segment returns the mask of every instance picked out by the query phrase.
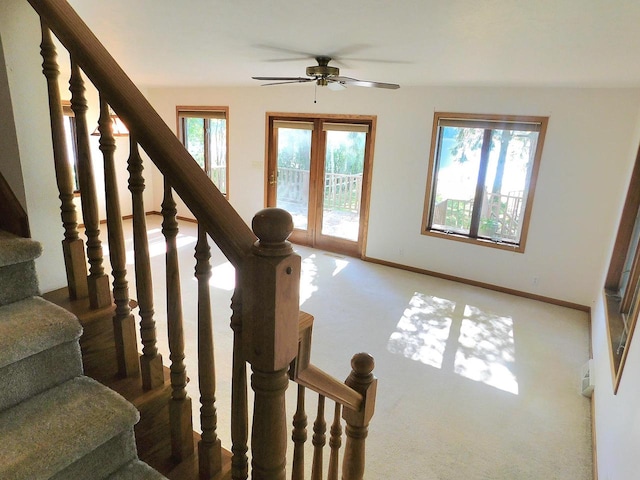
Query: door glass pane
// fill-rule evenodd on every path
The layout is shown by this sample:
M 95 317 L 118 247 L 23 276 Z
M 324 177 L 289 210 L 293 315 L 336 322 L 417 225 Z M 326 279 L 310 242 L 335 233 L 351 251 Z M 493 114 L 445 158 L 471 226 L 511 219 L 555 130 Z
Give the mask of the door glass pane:
M 305 230 L 308 228 L 309 178 L 311 150 L 311 140 L 312 130 L 293 128 L 278 128 L 277 163 L 277 187 L 276 206 L 286 210 L 293 216 L 294 228 Z
M 522 220 L 533 158 L 536 148 L 538 133 L 512 130 L 501 130 L 495 129 L 492 134 L 492 143 L 484 188 L 483 203 L 480 213 L 480 220 L 478 236 L 498 241 L 513 243 L 519 243 L 522 224 Z
M 435 180 L 432 210 L 432 228 L 454 233 L 469 234 L 472 212 L 479 172 L 482 143 L 484 130 L 479 128 L 453 127 L 441 127 L 437 155 Z
M 209 157 L 210 171 L 208 174 L 213 182 L 223 194 L 226 193 L 226 169 L 227 165 L 226 142 L 226 119 L 213 118 L 208 120 L 209 136 Z
M 324 189 L 322 219 L 322 234 L 354 241 L 358 241 L 364 159 L 366 138 L 366 133 L 360 132 L 327 130 L 326 135 L 326 146 L 324 180 Z
M 204 119 L 200 118 L 184 118 L 184 143 L 185 147 L 196 161 L 201 168 L 205 169 L 204 140 Z

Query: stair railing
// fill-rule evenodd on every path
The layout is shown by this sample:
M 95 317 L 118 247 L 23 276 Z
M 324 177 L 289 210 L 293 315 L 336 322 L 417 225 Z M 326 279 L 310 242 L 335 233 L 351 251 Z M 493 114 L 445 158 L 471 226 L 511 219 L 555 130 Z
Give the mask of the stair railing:
M 286 240 L 293 230 L 291 215 L 280 209 L 266 209 L 257 213 L 250 229 L 189 154 L 170 129 L 65 0 L 27 0 L 41 17 L 43 70 L 47 79 L 56 171 L 65 236 L 63 245 L 71 298 L 88 297 L 91 307 L 98 310 L 115 302 L 114 327 L 119 375 L 141 376 L 144 389 L 152 389 L 164 383 L 162 359 L 157 349 L 149 258 L 142 193 L 144 189 L 143 166 L 138 150 L 139 145 L 164 176 L 164 199 L 162 203 L 162 229 L 167 246 L 166 265 L 167 319 L 169 333 L 171 398 L 169 406 L 171 429 L 172 457 L 180 462 L 194 453 L 190 399 L 186 390 L 185 346 L 176 238 L 178 231 L 175 191 L 194 215 L 199 225 L 195 272 L 198 283 L 198 348 L 202 435 L 198 446 L 200 478 L 213 478 L 221 469 L 221 446 L 216 434 L 214 349 L 208 281 L 210 273 L 208 237 L 212 238 L 236 270 L 236 288 L 232 298 L 231 326 L 234 333 L 232 391 L 232 479 L 237 480 L 249 477 L 248 454 L 249 425 L 248 421 L 246 363 L 251 364 L 254 403 L 251 427 L 251 475 L 253 479 L 280 480 L 285 478 L 287 435 L 285 395 L 290 376 L 304 389 L 311 389 L 321 396 L 337 403 L 330 438 L 331 453 L 329 478 L 338 478 L 337 460 L 341 434 L 340 413 L 347 424 L 342 479 L 360 480 L 364 469 L 364 440 L 373 410 L 376 382 L 371 373 L 374 361 L 361 353 L 352 362 L 353 371 L 344 385 L 308 363 L 311 327 L 303 329 L 304 342 L 299 341 L 299 289 L 301 261 Z M 130 309 L 123 234 L 113 155 L 115 144 L 109 114 L 112 107 L 130 130 L 129 189 L 132 194 L 136 281 L 143 352 L 138 358 L 135 320 Z M 77 126 L 78 165 L 89 274 L 82 270 L 86 263 L 77 225 L 70 168 L 66 156 L 56 54 L 50 30 L 69 52 L 72 66 L 70 87 Z M 110 289 L 102 263 L 96 188 L 91 165 L 83 75 L 87 76 L 100 93 L 100 146 L 104 159 L 108 239 L 113 283 Z M 324 419 L 318 417 L 314 443 L 317 451 L 313 479 L 322 475 L 321 448 L 324 442 Z M 299 413 L 295 436 L 301 439 Z
M 311 352 L 313 317 L 307 313 L 301 312 L 299 327 L 299 344 L 297 358 L 292 362 L 289 374 L 291 379 L 297 383 L 297 407 L 292 421 L 293 428 L 291 438 L 294 444 L 292 472 L 292 480 L 304 480 L 305 476 L 305 444 L 307 437 L 308 416 L 305 407 L 307 390 L 317 394 L 317 412 L 313 423 L 311 475 L 311 480 L 319 480 L 323 479 L 326 438 L 325 404 L 327 399 L 334 401 L 334 414 L 330 428 L 327 480 L 338 480 L 340 471 L 339 460 L 343 429 L 341 420 L 345 421 L 346 444 L 343 455 L 342 472 L 342 480 L 362 479 L 364 475 L 365 461 L 365 440 L 368 434 L 368 427 L 374 412 L 377 386 L 377 380 L 373 375 L 374 359 L 366 353 L 360 353 L 353 356 L 351 364 L 353 370 L 343 383 L 322 371 L 311 363 Z

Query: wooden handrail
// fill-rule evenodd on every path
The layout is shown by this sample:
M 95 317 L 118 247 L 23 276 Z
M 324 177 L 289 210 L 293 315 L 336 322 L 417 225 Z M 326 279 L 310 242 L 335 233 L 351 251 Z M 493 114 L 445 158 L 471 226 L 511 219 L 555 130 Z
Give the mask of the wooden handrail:
M 135 133 L 140 144 L 165 177 L 169 179 L 173 187 L 232 264 L 237 267 L 249 253 L 256 238 L 251 230 L 189 154 L 180 141 L 70 5 L 64 0 L 28 0 L 65 47 L 82 67 L 83 71 L 105 98 L 131 131 Z

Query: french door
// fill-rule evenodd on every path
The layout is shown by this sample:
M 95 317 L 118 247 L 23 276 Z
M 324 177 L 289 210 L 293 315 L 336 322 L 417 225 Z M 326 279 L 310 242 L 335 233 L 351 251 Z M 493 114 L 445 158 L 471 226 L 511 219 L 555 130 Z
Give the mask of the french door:
M 354 256 L 361 256 L 364 250 L 367 226 L 372 155 L 372 136 L 375 123 L 375 117 L 361 117 L 331 116 L 323 117 L 268 115 L 268 150 L 266 188 L 268 206 L 276 206 L 290 212 L 294 221 L 294 232 L 290 239 L 297 243 Z

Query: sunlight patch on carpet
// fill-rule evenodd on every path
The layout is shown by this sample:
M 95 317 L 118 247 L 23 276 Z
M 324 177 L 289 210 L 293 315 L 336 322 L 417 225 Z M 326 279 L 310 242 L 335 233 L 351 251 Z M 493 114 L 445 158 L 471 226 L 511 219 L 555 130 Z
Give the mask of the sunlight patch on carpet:
M 459 304 L 450 300 L 415 292 L 397 325 L 395 331 L 391 333 L 387 346 L 388 351 L 439 369 L 452 372 L 461 376 L 516 395 L 518 394 L 518 382 L 514 373 L 515 365 L 515 346 L 512 318 L 491 313 L 470 305 Z
M 392 353 L 400 354 L 412 360 L 418 361 L 436 368 L 442 367 L 444 353 L 452 322 L 452 315 L 456 304 L 448 300 L 422 294 L 416 292 L 412 298 L 397 326 L 396 331 L 392 333 L 388 343 L 387 349 Z
M 474 381 L 478 381 L 510 393 L 518 395 L 518 384 L 515 376 L 511 370 L 515 363 L 515 348 L 513 332 L 513 320 L 509 317 L 504 317 L 484 312 L 477 308 L 467 305 L 465 309 L 458 340 L 458 348 L 456 352 L 454 369 L 456 373 Z

